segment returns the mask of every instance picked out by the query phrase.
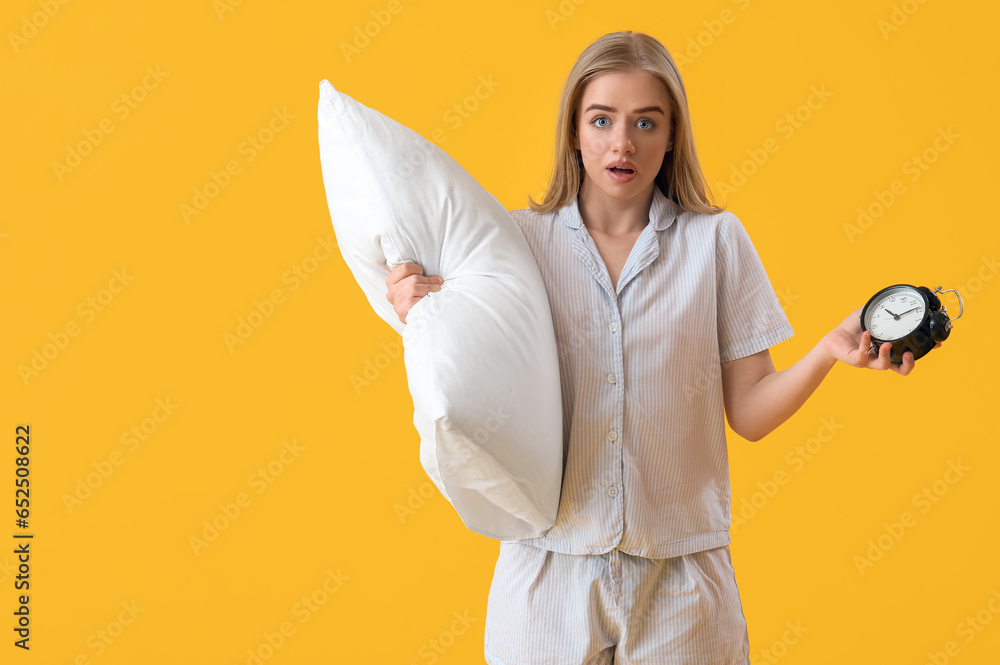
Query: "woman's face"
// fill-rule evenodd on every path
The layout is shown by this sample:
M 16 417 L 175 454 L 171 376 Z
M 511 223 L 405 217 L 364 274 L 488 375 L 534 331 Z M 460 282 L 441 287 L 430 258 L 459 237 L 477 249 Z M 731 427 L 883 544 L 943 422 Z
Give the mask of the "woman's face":
M 650 194 L 666 152 L 672 148 L 670 105 L 665 85 L 655 76 L 643 71 L 634 71 L 626 73 L 609 73 L 600 75 L 586 84 L 578 107 L 575 146 L 581 153 L 585 170 L 583 187 L 594 194 L 599 191 L 608 197 L 625 201 Z

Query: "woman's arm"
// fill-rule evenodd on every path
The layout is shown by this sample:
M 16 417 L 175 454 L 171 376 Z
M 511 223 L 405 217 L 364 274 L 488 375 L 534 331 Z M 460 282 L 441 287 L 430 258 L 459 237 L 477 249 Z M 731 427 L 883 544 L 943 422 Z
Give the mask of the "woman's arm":
M 869 355 L 870 332 L 860 330 L 860 307 L 828 334 L 800 360 L 788 368 L 780 371 L 775 369 L 768 350 L 722 364 L 722 379 L 725 409 L 730 427 L 739 435 L 751 441 L 758 441 L 795 413 L 819 385 L 838 360 L 854 367 L 884 370 L 890 368 L 903 376 L 912 372 L 915 362 L 910 352 L 904 352 L 902 365 L 893 365 L 890 361 L 891 343 L 881 344 L 878 356 Z

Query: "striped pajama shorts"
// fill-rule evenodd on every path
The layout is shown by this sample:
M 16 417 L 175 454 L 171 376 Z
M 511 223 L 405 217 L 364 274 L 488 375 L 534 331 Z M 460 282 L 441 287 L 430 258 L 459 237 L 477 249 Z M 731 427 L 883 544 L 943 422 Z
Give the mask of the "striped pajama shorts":
M 485 631 L 485 659 L 491 665 L 750 665 L 747 629 L 728 546 L 664 559 L 649 559 L 626 554 L 616 549 L 600 555 L 573 555 L 559 553 L 516 542 L 502 542 L 489 595 Z

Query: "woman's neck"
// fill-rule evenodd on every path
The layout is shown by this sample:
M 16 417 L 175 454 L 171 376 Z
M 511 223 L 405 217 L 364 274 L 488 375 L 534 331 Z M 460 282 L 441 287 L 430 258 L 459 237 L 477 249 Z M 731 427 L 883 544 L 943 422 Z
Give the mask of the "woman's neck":
M 625 236 L 641 232 L 649 222 L 649 213 L 653 197 L 653 184 L 645 194 L 641 194 L 631 199 L 621 199 L 609 197 L 593 185 L 591 181 L 585 177 L 578 195 L 577 202 L 581 217 L 587 229 L 599 232 L 609 236 Z

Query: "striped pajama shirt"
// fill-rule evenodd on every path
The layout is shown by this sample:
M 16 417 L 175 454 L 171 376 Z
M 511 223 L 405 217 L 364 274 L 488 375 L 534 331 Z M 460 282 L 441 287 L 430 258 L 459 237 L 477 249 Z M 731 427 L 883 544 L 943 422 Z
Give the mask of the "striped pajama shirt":
M 562 394 L 565 469 L 556 524 L 541 537 L 502 544 L 489 600 L 486 625 L 486 660 L 492 665 L 585 663 L 734 665 L 748 662 L 746 629 L 728 549 L 731 495 L 721 380 L 721 363 L 757 353 L 793 335 L 749 236 L 733 213 L 702 214 L 683 212 L 655 186 L 648 223 L 637 239 L 615 286 L 580 216 L 576 200 L 554 213 L 540 214 L 529 209 L 512 211 L 536 259 L 547 289 L 559 353 Z

